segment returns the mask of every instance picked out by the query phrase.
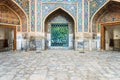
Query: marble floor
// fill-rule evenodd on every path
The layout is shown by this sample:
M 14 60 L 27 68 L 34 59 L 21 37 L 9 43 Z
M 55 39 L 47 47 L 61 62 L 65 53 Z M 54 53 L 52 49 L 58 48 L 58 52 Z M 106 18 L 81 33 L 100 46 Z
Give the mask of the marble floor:
M 120 80 L 120 52 L 114 52 L 110 51 L 104 52 L 106 51 L 98 52 L 91 52 L 79 53 L 79 51 L 67 50 L 47 50 L 49 51 L 35 52 L 11 52 L 13 51 L 7 52 L 1 52 L 0 55 L 0 80 Z

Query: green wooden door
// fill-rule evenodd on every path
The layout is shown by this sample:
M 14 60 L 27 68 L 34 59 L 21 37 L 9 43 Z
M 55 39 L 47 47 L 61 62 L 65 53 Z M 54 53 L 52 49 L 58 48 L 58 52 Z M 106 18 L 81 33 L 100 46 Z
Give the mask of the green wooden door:
M 59 47 L 68 47 L 68 41 L 69 43 L 68 34 L 68 24 L 51 24 L 51 46 L 57 47 L 61 46 Z

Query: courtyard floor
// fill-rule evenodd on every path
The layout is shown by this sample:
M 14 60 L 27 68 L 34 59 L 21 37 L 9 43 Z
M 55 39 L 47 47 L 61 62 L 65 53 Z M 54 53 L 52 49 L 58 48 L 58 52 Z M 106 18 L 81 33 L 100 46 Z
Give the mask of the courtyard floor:
M 105 52 L 106 51 L 100 52 L 91 52 L 79 53 L 79 51 L 67 50 L 50 50 L 46 51 L 42 51 L 42 53 L 37 52 L 1 52 L 0 55 L 0 80 L 120 80 L 120 52 L 111 52 L 113 51 Z

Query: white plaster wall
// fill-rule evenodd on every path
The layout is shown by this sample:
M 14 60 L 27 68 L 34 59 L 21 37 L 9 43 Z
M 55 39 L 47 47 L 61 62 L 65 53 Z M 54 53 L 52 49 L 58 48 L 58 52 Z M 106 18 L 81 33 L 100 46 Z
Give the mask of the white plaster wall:
M 23 37 L 22 39 L 22 34 L 21 33 L 17 33 L 16 38 L 17 38 L 16 42 L 16 46 L 17 48 L 15 49 L 20 50 L 21 50 L 21 48 L 22 46 L 20 45 L 24 44 Z
M 100 50 L 100 42 L 101 44 L 100 39 L 100 34 L 101 33 L 97 34 L 97 50 Z
M 69 48 L 73 48 L 73 44 L 74 40 L 73 39 L 73 34 L 69 34 Z
M 114 32 L 114 39 L 120 39 L 120 25 L 119 25 L 115 27 Z
M 99 32 L 97 35 L 96 33 L 96 37 L 97 38 L 88 40 L 90 41 L 90 46 L 91 44 L 90 48 L 91 46 L 90 51 L 91 49 L 94 50 L 100 50 L 100 44 L 101 46 L 100 42 L 101 44 L 100 40 L 101 36 Z
M 97 43 L 97 39 L 93 39 L 92 42 L 92 50 L 97 50 L 98 48 L 97 49 L 98 44 Z
M 110 41 L 108 31 L 107 29 L 105 32 L 105 44 L 106 50 L 109 50 L 109 43 Z

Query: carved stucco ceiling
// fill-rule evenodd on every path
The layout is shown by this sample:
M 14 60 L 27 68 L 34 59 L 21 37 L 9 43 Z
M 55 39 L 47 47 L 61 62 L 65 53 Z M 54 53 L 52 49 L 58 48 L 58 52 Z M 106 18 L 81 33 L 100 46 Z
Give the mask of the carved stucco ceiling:
M 17 4 L 16 4 L 11 0 L 0 0 L 0 4 L 4 4 L 8 6 L 16 12 L 21 18 L 26 17 L 23 15 L 25 15 L 23 11 L 19 8 Z
M 19 16 L 21 20 L 22 30 L 23 32 L 27 31 L 27 15 L 26 15 L 24 11 L 23 13 L 23 10 L 19 7 L 17 3 L 16 4 L 14 0 L 0 0 L 0 4 L 6 5 L 16 12 Z M 20 31 L 20 30 L 19 29 L 19 31 Z
M 120 9 L 120 2 L 112 1 L 111 1 L 103 7 L 102 6 L 102 10 L 101 8 L 94 17 L 94 20 L 92 21 L 97 21 L 98 18 L 102 16 L 100 15 L 102 15 L 110 11 L 114 11 Z

